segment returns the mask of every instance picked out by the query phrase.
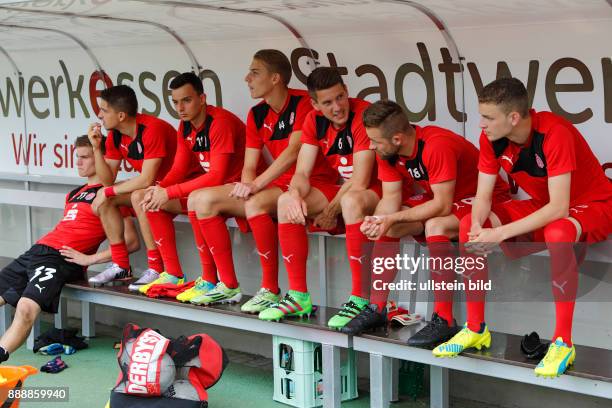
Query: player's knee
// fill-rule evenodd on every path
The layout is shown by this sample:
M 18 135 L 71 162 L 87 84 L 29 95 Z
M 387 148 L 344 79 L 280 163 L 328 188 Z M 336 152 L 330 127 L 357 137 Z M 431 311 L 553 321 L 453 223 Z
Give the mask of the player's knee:
M 278 214 L 285 214 L 287 210 L 291 198 L 289 194 L 289 193 L 284 193 L 279 196 L 278 201 Z
M 200 190 L 196 190 L 189 194 L 187 204 L 188 210 L 197 212 L 198 216 L 209 216 L 213 209 L 215 201 L 215 196 L 210 190 L 206 189 L 202 189 Z
M 341 206 L 343 213 L 348 212 L 352 213 L 363 212 L 365 205 L 365 201 L 361 193 L 353 192 L 354 191 L 349 191 L 342 196 L 341 201 Z
M 564 218 L 552 222 L 544 227 L 544 238 L 546 242 L 569 243 L 573 243 L 576 239 L 577 231 L 575 226 L 568 218 Z
M 425 233 L 427 237 L 439 235 L 448 235 L 447 227 L 444 221 L 446 221 L 441 217 L 433 217 L 435 218 L 428 219 L 425 223 Z
M 32 300 L 28 298 L 21 298 L 18 303 L 16 309 L 16 317 L 28 324 L 33 324 L 40 312 L 40 307 L 37 303 Z
M 267 197 L 262 194 L 256 194 L 248 199 L 245 203 L 245 211 L 247 218 L 249 218 L 265 213 L 267 207 L 269 203 L 267 201 Z M 280 196 L 285 195 L 284 193 Z

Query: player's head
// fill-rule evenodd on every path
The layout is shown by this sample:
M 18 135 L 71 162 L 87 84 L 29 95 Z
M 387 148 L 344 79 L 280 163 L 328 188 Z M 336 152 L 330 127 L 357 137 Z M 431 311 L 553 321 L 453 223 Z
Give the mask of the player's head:
M 363 122 L 370 141 L 370 149 L 375 151 L 382 159 L 393 161 L 397 159 L 399 151 L 406 136 L 412 134 L 413 129 L 404 111 L 400 105 L 392 101 L 378 101 L 367 108 L 363 113 Z
M 322 113 L 326 118 L 339 127 L 343 126 L 348 120 L 350 111 L 349 101 L 347 88 L 343 81 L 342 77 L 337 69 L 332 67 L 318 67 L 310 73 L 307 79 L 307 87 L 313 103 L 314 108 Z
M 118 85 L 106 89 L 100 92 L 100 110 L 98 117 L 102 122 L 105 129 L 114 129 L 122 122 L 130 118 L 136 117 L 138 109 L 138 103 L 134 90 L 128 86 L 124 85 Z
M 480 127 L 485 133 L 488 139 L 492 141 L 500 139 L 509 135 L 517 124 L 523 119 L 529 117 L 529 106 L 527 90 L 521 81 L 515 78 L 502 78 L 494 81 L 485 86 L 478 94 L 479 108 L 479 112 L 481 116 Z
M 287 87 L 290 81 L 292 74 L 291 63 L 284 53 L 278 50 L 272 49 L 262 49 L 255 53 L 247 74 L 245 78 L 250 91 L 251 97 L 255 99 L 262 98 L 269 94 L 275 87 Z
M 169 86 L 172 91 L 172 100 L 175 108 L 181 120 L 186 121 L 192 121 L 201 113 L 206 103 L 206 98 L 201 80 L 194 72 L 186 72 L 177 76 L 170 82 Z
M 87 135 L 83 135 L 76 138 L 75 142 L 76 154 L 76 166 L 80 177 L 92 177 L 95 173 L 95 160 L 92 146 Z

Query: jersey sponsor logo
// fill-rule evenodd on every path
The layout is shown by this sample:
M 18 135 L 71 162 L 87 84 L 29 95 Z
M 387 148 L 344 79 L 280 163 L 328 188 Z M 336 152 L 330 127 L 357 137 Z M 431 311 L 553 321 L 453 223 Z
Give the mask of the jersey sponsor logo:
M 57 271 L 58 270 L 54 268 L 50 268 L 43 265 L 35 269 L 35 273 L 33 277 L 28 281 L 31 282 L 38 278 L 38 283 L 43 282 L 52 279 Z M 44 276 L 41 277 L 41 276 L 44 272 Z
M 346 180 L 350 179 L 352 177 L 353 171 L 353 166 L 351 165 L 347 165 L 349 160 L 345 157 L 341 157 L 340 160 L 340 166 L 338 166 L 338 171 L 342 178 Z
M 285 128 L 285 124 L 284 121 L 280 120 L 282 121 L 279 121 L 277 127 L 278 125 L 279 130 L 283 130 Z
M 290 126 L 294 124 L 295 116 L 295 112 L 291 112 L 289 120 L 289 124 Z
M 88 194 L 84 197 L 85 201 L 91 201 L 96 197 L 96 193 L 91 192 L 91 193 Z
M 77 205 L 76 203 L 72 205 L 71 209 L 68 210 L 65 215 L 62 221 L 73 221 L 77 218 L 78 212 L 78 203 Z

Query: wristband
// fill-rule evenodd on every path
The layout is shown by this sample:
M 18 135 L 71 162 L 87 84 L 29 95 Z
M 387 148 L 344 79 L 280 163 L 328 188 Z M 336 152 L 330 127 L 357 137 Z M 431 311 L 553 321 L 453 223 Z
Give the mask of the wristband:
M 111 187 L 106 187 L 104 190 L 104 195 L 108 198 L 113 197 L 117 195 L 115 191 L 114 186 L 109 186 Z

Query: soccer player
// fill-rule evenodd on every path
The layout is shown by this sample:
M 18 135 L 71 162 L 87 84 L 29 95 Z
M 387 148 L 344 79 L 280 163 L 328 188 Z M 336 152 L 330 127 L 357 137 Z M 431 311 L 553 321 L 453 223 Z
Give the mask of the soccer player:
M 377 193 L 367 188 L 371 185 L 375 153 L 369 150 L 369 142 L 361 119 L 363 110 L 370 104 L 366 101 L 349 98 L 347 89 L 338 70 L 332 67 L 318 67 L 307 78 L 308 91 L 315 109 L 308 114 L 304 123 L 301 137 L 302 143 L 294 175 L 291 181 L 289 191 L 280 196 L 278 204 L 279 237 L 284 263 L 289 275 L 289 291 L 280 303 L 261 312 L 259 318 L 265 320 L 276 320 L 288 316 L 300 316 L 311 313 L 312 305 L 306 282 L 306 268 L 308 252 L 307 220 L 323 230 L 331 230 L 337 227 L 338 219 L 346 203 L 343 199 L 349 191 L 375 196 L 372 202 L 378 199 Z M 363 267 L 359 262 L 352 262 L 353 284 L 352 295 L 339 313 L 331 318 L 327 325 L 338 330 L 369 303 L 368 294 L 364 294 L 361 276 Z M 347 248 L 351 248 L 350 237 L 347 232 Z M 326 167 L 325 159 L 330 171 L 315 171 Z M 374 185 L 378 184 L 374 175 Z
M 214 261 L 202 234 L 202 230 L 193 211 L 192 193 L 200 189 L 239 181 L 243 165 L 245 146 L 245 125 L 237 116 L 225 109 L 208 105 L 201 80 L 195 73 L 188 72 L 179 75 L 170 82 L 173 103 L 181 119 L 178 131 L 177 150 L 172 169 L 157 186 L 150 187 L 147 192 L 140 190 L 135 193 L 144 198 L 143 204 L 154 236 L 161 254 L 166 270 L 158 279 L 140 287 L 140 292 L 145 294 L 150 286 L 157 284 L 182 284 L 183 274 L 178 258 L 173 221 L 173 217 L 188 210 L 202 267 L 202 276 L 196 280 L 195 286 L 179 294 L 176 298 L 181 301 L 187 301 L 205 294 L 217 285 L 217 272 Z M 197 168 L 204 169 L 198 173 Z M 197 174 L 196 178 L 190 175 Z
M 383 183 L 383 197 L 376 208 L 375 215 L 366 217 L 361 227 L 362 232 L 371 239 L 378 240 L 372 258 L 380 255 L 377 248 L 384 247 L 384 252 L 394 249 L 389 256 L 395 256 L 399 250 L 399 237 L 406 235 L 418 236 L 424 233 L 431 259 L 441 260 L 431 264 L 431 277 L 438 283 L 454 281 L 454 272 L 444 260 L 455 257 L 450 241 L 458 237 L 460 219 L 469 213 L 477 184 L 478 149 L 467 140 L 449 130 L 440 127 L 411 125 L 400 105 L 391 101 L 379 101 L 369 107 L 364 113 L 363 121 L 373 149 L 377 151 L 378 177 Z M 430 322 L 409 340 L 410 345 L 426 345 L 437 344 L 452 337 L 458 330 L 453 315 L 452 291 L 436 289 L 433 315 Z M 371 297 L 371 307 L 366 308 L 343 329 L 347 333 L 355 333 L 384 324 L 388 290 L 375 287 Z M 494 182 L 496 201 L 508 199 L 506 184 L 499 177 Z M 381 283 L 392 283 L 396 273 L 394 268 L 385 272 L 380 278 Z M 411 196 L 412 191 L 406 190 L 417 187 L 423 191 L 421 195 Z
M 106 238 L 100 219 L 93 213 L 91 205 L 102 185 L 96 173 L 94 153 L 87 136 L 79 136 L 75 143 L 77 159 L 76 163 L 79 176 L 87 178 L 87 183 L 67 194 L 63 219 L 56 225 L 55 229 L 44 236 L 27 251 L 0 271 L 0 305 L 9 304 L 17 308 L 11 325 L 0 339 L 0 362 L 6 361 L 11 353 L 23 344 L 40 312 L 57 313 L 61 291 L 66 283 L 84 279 L 86 269 L 83 265 L 110 261 L 110 249 L 96 253 L 97 248 Z M 138 235 L 130 218 L 124 218 L 125 239 L 130 252 L 139 250 Z
M 129 86 L 119 85 L 103 90 L 100 94 L 100 110 L 98 117 L 109 132 L 104 143 L 105 153 L 101 153 L 103 141 L 99 123 L 90 125 L 88 132 L 96 157 L 96 173 L 105 187 L 99 190 L 93 205 L 94 211 L 99 214 L 110 244 L 112 256 L 112 266 L 88 280 L 92 285 L 100 285 L 118 278 L 131 277 L 131 271 L 128 253 L 123 236 L 123 226 L 119 206 L 132 207 L 139 220 L 149 259 L 149 268 L 142 276 L 147 278 L 164 270 L 160 255 L 147 224 L 145 212 L 137 205 L 139 197 L 131 195 L 134 191 L 151 186 L 154 182 L 162 179 L 170 169 L 176 149 L 176 131 L 169 123 L 151 116 L 137 113 L 138 103 L 134 92 Z M 139 174 L 125 181 L 115 183 L 121 160 L 125 160 Z
M 550 112 L 537 112 L 529 108 L 527 91 L 520 80 L 511 78 L 495 80 L 483 88 L 478 97 L 482 132 L 480 138 L 479 183 L 471 214 L 461 220 L 460 241 L 465 247 L 465 256 L 486 254 L 496 244 L 529 234 L 533 242 L 544 242 L 550 253 L 551 275 L 556 313 L 556 325 L 552 343 L 546 355 L 535 369 L 536 375 L 554 377 L 562 374 L 574 362 L 576 354 L 571 335 L 574 306 L 578 282 L 578 264 L 573 246 L 575 242 L 591 243 L 604 240 L 612 231 L 612 185 L 605 175 L 600 164 L 581 134 L 570 122 Z M 433 354 L 440 357 L 453 356 L 470 347 L 490 347 L 491 338 L 484 316 L 484 291 L 467 292 L 467 326 L 450 340 L 434 349 Z M 515 200 L 501 204 L 492 202 L 492 190 L 500 167 L 532 198 L 524 200 Z M 487 277 L 487 268 L 466 270 L 465 274 L 478 281 Z
M 247 119 L 245 160 L 240 182 L 201 190 L 194 193 L 193 200 L 197 217 L 207 244 L 210 248 L 217 267 L 220 281 L 214 291 L 190 301 L 195 304 L 236 301 L 240 300 L 241 294 L 233 263 L 230 237 L 225 222 L 225 217 L 245 217 L 252 232 L 260 259 L 263 273 L 261 287 L 253 298 L 242 305 L 242 312 L 257 313 L 272 304 L 280 301 L 280 290 L 278 286 L 278 247 L 277 228 L 272 218 L 276 213 L 277 199 L 287 189 L 295 169 L 295 164 L 301 144 L 300 139 L 303 121 L 312 106 L 306 92 L 287 87 L 293 71 L 286 55 L 277 50 L 266 49 L 255 52 L 246 79 L 252 99 L 263 99 L 249 111 Z M 265 171 L 259 172 L 261 156 L 269 156 L 273 160 Z

